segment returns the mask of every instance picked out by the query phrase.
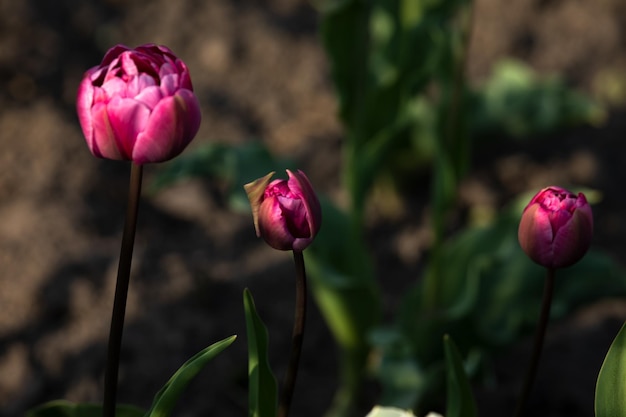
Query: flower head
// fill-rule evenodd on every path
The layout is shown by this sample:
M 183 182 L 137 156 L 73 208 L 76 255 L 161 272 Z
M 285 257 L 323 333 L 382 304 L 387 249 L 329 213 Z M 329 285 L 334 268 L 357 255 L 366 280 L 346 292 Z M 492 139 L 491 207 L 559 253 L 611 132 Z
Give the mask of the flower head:
M 77 101 L 77 113 L 88 147 L 94 156 L 114 160 L 129 160 L 139 164 L 166 161 L 180 154 L 193 138 L 199 129 L 201 119 L 199 103 L 194 94 L 188 68 L 168 47 L 148 44 L 132 49 L 120 44 L 112 48 L 105 55 L 101 64 L 86 71 L 78 90 Z
M 306 175 L 300 170 L 294 173 L 287 169 L 289 180 L 279 179 L 271 181 L 274 171 L 244 186 L 251 204 L 256 232 L 258 237 L 262 237 L 269 245 L 278 250 L 287 250 L 302 251 L 310 244 L 320 229 L 321 221 L 321 207 L 318 199 Z
M 523 212 L 518 231 L 518 237 L 521 247 L 532 260 L 541 265 L 550 268 L 557 268 L 570 266 L 582 258 L 589 248 L 593 232 L 593 218 L 590 206 L 582 193 L 576 195 L 560 187 L 551 186 L 542 190 L 534 196 Z

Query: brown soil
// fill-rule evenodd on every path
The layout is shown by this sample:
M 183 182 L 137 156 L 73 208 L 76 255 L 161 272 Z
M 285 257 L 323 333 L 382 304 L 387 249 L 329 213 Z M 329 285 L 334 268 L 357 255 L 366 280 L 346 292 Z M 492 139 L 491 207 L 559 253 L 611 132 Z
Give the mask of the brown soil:
M 317 36 L 318 16 L 305 0 L 186 0 L 84 1 L 0 0 L 0 235 L 0 417 L 20 416 L 28 409 L 47 400 L 99 401 L 119 244 L 125 207 L 128 164 L 93 159 L 83 141 L 74 111 L 75 90 L 84 70 L 98 63 L 106 49 L 117 42 L 132 46 L 148 42 L 167 44 L 188 63 L 203 110 L 202 129 L 187 153 L 207 142 L 241 143 L 261 138 L 274 153 L 299 161 L 318 189 L 340 199 L 339 175 L 342 129 L 335 116 L 337 107 L 328 73 L 328 64 Z M 194 178 L 155 194 L 143 194 L 122 356 L 120 401 L 148 407 L 155 392 L 181 363 L 208 344 L 235 333 L 241 338 L 192 383 L 175 413 L 180 416 L 241 416 L 247 413 L 245 332 L 241 290 L 250 287 L 270 331 L 272 362 L 279 377 L 283 374 L 292 320 L 293 293 L 290 256 L 273 251 L 255 237 L 249 215 L 230 212 L 205 181 Z M 474 82 L 485 78 L 495 61 L 508 55 L 522 59 L 543 73 L 560 72 L 573 85 L 613 103 L 611 115 L 603 127 L 570 129 L 530 143 L 502 146 L 489 155 L 479 155 L 465 187 L 470 196 L 484 195 L 497 206 L 516 193 L 554 183 L 577 183 L 601 190 L 604 198 L 595 209 L 597 232 L 594 244 L 621 259 L 625 242 L 623 182 L 626 178 L 624 98 L 605 88 L 607 79 L 624 84 L 626 57 L 626 3 L 621 0 L 584 1 L 580 0 L 477 0 L 469 73 Z M 617 299 L 600 302 L 552 325 L 529 415 L 575 417 L 592 415 L 594 384 L 604 353 L 626 316 L 626 302 Z M 409 215 L 424 209 L 416 203 L 394 218 L 372 217 L 369 242 L 379 268 L 388 272 L 382 285 L 389 308 L 419 268 L 424 222 Z M 328 405 L 335 387 L 335 348 L 316 308 L 312 305 L 292 414 L 303 417 L 319 417 Z M 527 340 L 494 360 L 497 372 L 491 387 L 477 389 L 482 417 L 508 415 L 531 342 Z M 160 167 L 147 166 L 144 179 L 148 185 Z M 424 201 L 424 192 L 419 190 L 406 201 Z

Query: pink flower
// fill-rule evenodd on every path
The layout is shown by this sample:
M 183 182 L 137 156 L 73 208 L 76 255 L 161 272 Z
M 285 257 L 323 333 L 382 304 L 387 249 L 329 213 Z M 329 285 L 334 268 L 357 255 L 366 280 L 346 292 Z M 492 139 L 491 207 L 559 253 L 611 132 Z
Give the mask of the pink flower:
M 294 173 L 287 169 L 288 180 L 278 179 L 270 182 L 273 172 L 244 186 L 251 204 L 257 237 L 261 237 L 272 247 L 279 250 L 288 250 L 301 251 L 308 247 L 320 229 L 321 223 L 321 207 L 318 199 L 306 175 L 300 170 Z
M 523 212 L 518 232 L 518 237 L 521 247 L 530 258 L 537 263 L 548 268 L 557 268 L 570 266 L 580 260 L 587 251 L 591 242 L 593 231 L 593 218 L 590 206 L 582 193 L 576 195 L 562 188 L 552 186 L 544 189 L 534 196 Z
M 132 49 L 120 44 L 112 48 L 105 55 L 101 64 L 88 70 L 85 74 L 78 90 L 77 109 L 79 120 L 90 151 L 97 157 L 116 160 L 129 160 L 139 164 L 166 161 L 180 154 L 197 133 L 201 119 L 199 103 L 194 94 L 188 68 L 168 47 L 148 44 Z

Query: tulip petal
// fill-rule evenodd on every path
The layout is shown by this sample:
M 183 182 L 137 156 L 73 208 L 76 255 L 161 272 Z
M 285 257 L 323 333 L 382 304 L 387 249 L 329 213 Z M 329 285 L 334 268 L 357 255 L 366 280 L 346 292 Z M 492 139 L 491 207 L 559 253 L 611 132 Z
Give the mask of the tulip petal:
M 163 97 L 161 90 L 158 86 L 150 86 L 142 90 L 134 97 L 137 101 L 141 102 L 145 105 L 151 110 L 153 110 Z
M 291 235 L 297 238 L 307 238 L 311 237 L 311 230 L 308 223 L 308 212 L 305 207 L 304 201 L 300 198 L 296 199 L 288 197 L 276 196 L 282 209 L 283 215 L 285 219 L 286 225 L 289 230 Z
M 120 97 L 127 97 L 127 90 L 128 88 L 126 83 L 122 79 L 118 77 L 114 77 L 106 80 L 101 86 L 102 90 L 106 92 L 106 97 L 112 98 L 117 96 Z
M 109 118 L 119 148 L 125 159 L 131 159 L 133 154 L 133 150 L 139 134 L 145 129 L 150 116 L 150 112 L 147 106 L 140 102 L 130 98 L 123 98 L 115 97 L 108 103 L 107 107 Z
M 305 205 L 311 238 L 315 237 L 320 228 L 322 219 L 321 206 L 316 194 L 308 178 L 304 172 L 300 170 L 294 173 L 289 170 L 286 170 L 289 177 L 289 186 L 292 191 L 296 190 Z
M 89 76 L 85 76 L 79 86 L 77 96 L 77 113 L 80 125 L 84 135 L 88 143 L 93 142 L 93 131 L 92 108 L 94 97 L 94 89 Z M 89 145 L 90 149 L 91 145 Z
M 168 74 L 161 77 L 161 89 L 164 96 L 171 96 L 175 94 L 179 87 L 179 78 L 178 74 Z
M 553 242 L 554 252 L 554 263 L 553 267 L 566 267 L 572 265 L 582 258 L 587 251 L 590 245 L 593 232 L 592 217 L 590 213 L 590 208 L 586 206 L 589 211 L 589 215 L 582 209 L 575 211 L 570 221 L 558 230 Z
M 117 146 L 114 133 L 108 115 L 106 103 L 96 103 L 91 110 L 92 114 L 93 132 L 93 136 L 87 139 L 87 143 L 93 155 L 98 157 L 116 160 L 122 160 L 126 159 L 121 153 Z
M 276 197 L 269 197 L 263 201 L 259 208 L 259 231 L 261 235 L 268 244 L 275 249 L 280 250 L 292 250 L 295 239 L 290 232 L 287 226 L 279 201 Z
M 551 264 L 553 255 L 553 244 L 552 246 L 553 236 L 552 227 L 545 209 L 542 208 L 540 204 L 533 204 L 526 208 L 520 222 L 518 233 L 519 242 L 523 249 L 531 259 L 542 265 Z
M 137 163 L 160 162 L 171 159 L 181 153 L 193 138 L 199 129 L 201 118 L 199 104 L 195 95 L 187 90 L 180 90 L 173 96 L 162 99 L 152 111 L 144 131 L 138 136 L 133 153 L 132 159 Z

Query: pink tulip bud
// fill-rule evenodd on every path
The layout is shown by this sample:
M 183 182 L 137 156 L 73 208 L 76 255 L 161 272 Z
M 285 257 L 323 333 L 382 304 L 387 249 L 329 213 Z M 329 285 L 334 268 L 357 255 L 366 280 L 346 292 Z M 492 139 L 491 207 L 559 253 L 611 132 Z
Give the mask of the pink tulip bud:
M 301 251 L 308 247 L 320 229 L 321 223 L 321 207 L 318 199 L 306 175 L 300 170 L 294 173 L 287 169 L 288 180 L 278 179 L 270 182 L 273 172 L 244 186 L 251 204 L 257 237 L 261 237 L 272 247 L 279 250 L 288 250 Z
M 199 103 L 194 94 L 188 68 L 168 47 L 146 44 L 133 49 L 120 45 L 111 48 L 105 55 L 101 64 L 88 70 L 85 74 L 78 90 L 77 109 L 79 120 L 90 151 L 97 157 L 116 160 L 129 160 L 139 164 L 166 161 L 180 154 L 198 132 L 201 119 Z
M 576 195 L 562 188 L 552 186 L 544 189 L 534 196 L 523 212 L 518 232 L 519 243 L 524 251 L 533 261 L 547 268 L 558 268 L 572 265 L 582 258 L 589 248 L 593 232 L 593 218 L 590 206 L 582 193 Z

